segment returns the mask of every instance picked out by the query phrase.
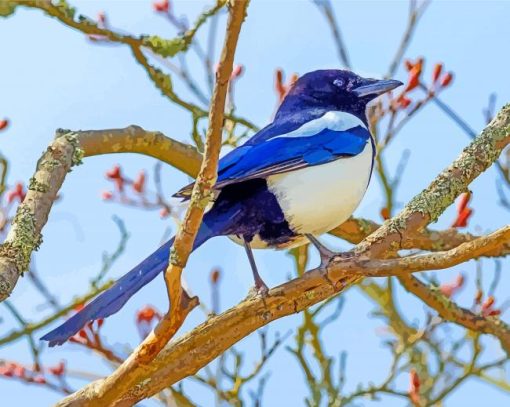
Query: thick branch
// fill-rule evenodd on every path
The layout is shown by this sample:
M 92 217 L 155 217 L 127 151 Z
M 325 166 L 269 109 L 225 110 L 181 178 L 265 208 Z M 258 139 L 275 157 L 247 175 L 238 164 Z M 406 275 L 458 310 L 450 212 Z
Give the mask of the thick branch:
M 489 167 L 498 158 L 502 151 L 510 142 L 510 105 L 506 105 L 495 118 L 483 131 L 462 153 L 451 165 L 438 175 L 434 181 L 424 190 L 412 199 L 402 212 L 385 222 L 383 226 L 358 245 L 355 253 L 378 257 L 389 255 L 402 248 L 407 246 L 408 230 L 414 233 L 423 231 L 428 224 L 438 219 L 447 207 L 451 205 L 460 193 L 464 192 L 472 181 Z
M 248 0 L 232 0 L 230 8 L 224 47 L 216 75 L 216 79 L 209 116 L 209 127 L 207 132 L 204 156 L 197 180 L 194 185 L 190 204 L 175 239 L 171 252 L 169 265 L 165 273 L 165 278 L 171 307 L 156 328 L 111 375 L 101 382 L 90 397 L 81 400 L 72 395 L 62 401 L 59 405 L 114 405 L 118 399 L 147 377 L 146 373 L 154 358 L 173 336 L 184 321 L 187 315 L 198 303 L 197 299 L 190 299 L 181 287 L 181 275 L 192 249 L 205 209 L 212 199 L 214 184 L 216 183 L 219 155 L 222 143 L 222 133 L 226 96 L 233 65 L 234 57 L 241 26 L 245 18 Z
M 73 138 L 73 145 L 64 137 L 57 143 L 59 154 L 65 154 L 65 160 L 72 160 L 75 148 L 78 144 L 84 157 L 106 154 L 131 152 L 151 156 L 171 165 L 191 176 L 195 177 L 200 167 L 201 155 L 194 147 L 180 142 L 166 136 L 161 132 L 145 130 L 138 126 L 133 125 L 123 129 L 92 130 L 68 132 Z M 425 230 L 410 230 L 401 244 L 402 249 L 418 249 L 431 251 L 448 250 L 460 244 L 477 238 L 477 236 L 465 233 L 460 233 L 454 229 L 442 231 Z M 7 298 L 13 290 L 23 266 L 18 269 L 15 258 L 20 259 L 16 250 L 7 250 L 8 248 L 0 250 L 0 300 Z M 351 218 L 330 233 L 356 244 L 380 228 L 379 224 L 368 220 Z M 52 204 L 56 185 L 61 185 L 67 172 L 57 167 L 48 166 L 44 169 L 46 176 L 51 172 L 52 188 L 45 193 L 40 191 L 36 194 L 28 193 L 24 203 L 28 203 L 35 196 L 50 204 Z M 46 222 L 51 206 L 45 205 L 37 205 L 31 204 L 37 208 L 37 220 Z M 510 251 L 510 247 L 502 247 L 500 252 L 487 252 L 484 256 L 501 256 L 506 254 Z M 18 241 L 16 233 L 10 235 L 2 247 L 8 246 L 9 241 Z M 47 151 L 39 161 L 39 165 L 47 160 Z M 27 206 L 21 205 L 18 212 L 26 210 Z M 24 244 L 25 249 L 33 248 L 37 246 Z M 65 130 L 58 130 L 57 136 L 63 134 Z M 39 235 L 44 223 L 37 228 Z M 53 150 L 55 141 L 50 146 L 48 151 Z M 62 151 L 62 143 L 69 144 Z M 38 165 L 34 179 L 39 170 Z M 31 239 L 38 238 L 32 234 Z M 19 245 L 23 245 L 22 241 L 17 243 Z
M 42 240 L 41 232 L 48 219 L 49 212 L 66 175 L 74 164 L 80 164 L 81 156 L 77 144 L 76 136 L 71 132 L 64 135 L 58 135 L 43 154 L 37 165 L 35 173 L 29 182 L 28 191 L 24 200 L 19 206 L 6 239 L 0 247 L 0 301 L 5 300 L 11 293 L 20 275 L 27 271 L 32 252 L 37 249 Z
M 5 241 L 0 247 L 0 302 L 10 295 L 22 273 L 27 270 L 32 252 L 36 250 L 41 240 L 41 232 L 48 219 L 49 213 L 61 186 L 72 165 L 80 163 L 82 157 L 87 156 L 125 152 L 132 152 L 152 156 L 173 166 L 190 175 L 195 175 L 200 165 L 200 155 L 196 149 L 165 136 L 159 132 L 146 131 L 137 126 L 130 126 L 124 129 L 80 131 L 57 130 L 55 139 L 39 160 L 34 175 L 30 180 L 28 193 L 18 208 L 10 230 Z
M 491 235 L 477 239 L 477 243 L 471 242 L 456 253 L 443 253 L 433 262 L 419 261 L 415 264 L 405 259 L 379 260 L 363 260 L 356 257 L 345 259 L 337 257 L 328 266 L 327 277 L 318 269 L 308 272 L 303 276 L 270 290 L 268 298 L 250 298 L 218 316 L 210 319 L 167 347 L 153 362 L 146 373 L 150 379 L 142 386 L 137 386 L 122 400 L 115 406 L 129 406 L 196 372 L 248 334 L 276 319 L 299 312 L 343 290 L 366 275 L 367 265 L 371 275 L 388 275 L 392 269 L 395 275 L 426 270 L 430 267 L 444 268 L 461 263 L 466 260 L 465 254 L 468 248 L 476 246 L 475 255 L 483 251 L 483 242 L 497 245 L 510 236 L 510 228 L 507 227 Z M 510 354 L 510 331 L 505 323 L 493 318 L 485 318 L 472 314 L 473 320 L 477 320 L 476 325 L 465 325 L 469 329 L 480 326 L 486 327 L 479 332 L 496 334 L 505 350 Z M 382 267 L 378 273 L 378 265 Z M 94 391 L 92 386 L 88 391 Z
M 469 233 L 462 233 L 453 228 L 442 231 L 438 231 L 427 229 L 421 230 L 407 231 L 405 238 L 402 241 L 401 249 L 416 249 L 434 252 L 448 250 L 452 249 L 464 243 L 473 241 L 480 237 Z M 358 218 L 351 218 L 330 232 L 333 235 L 341 238 L 353 244 L 358 244 L 381 227 L 381 225 L 369 220 Z M 510 242 L 509 242 L 491 250 L 484 252 L 483 257 L 500 257 L 510 254 Z
M 271 290 L 267 298 L 250 298 L 223 313 L 208 320 L 165 348 L 147 368 L 146 378 L 115 404 L 119 406 L 129 406 L 196 372 L 250 333 L 272 321 L 302 310 L 344 290 L 348 286 L 360 280 L 364 274 L 364 264 L 372 259 L 366 255 L 376 253 L 384 255 L 384 249 L 394 253 L 400 246 L 400 242 L 405 241 L 408 230 L 422 229 L 433 220 L 437 218 L 459 193 L 465 190 L 471 181 L 479 175 L 496 159 L 501 151 L 510 141 L 510 105 L 506 105 L 497 117 L 451 166 L 438 176 L 430 186 L 411 201 L 398 217 L 387 222 L 369 238 L 358 245 L 354 256 L 349 258 L 335 257 L 327 267 L 327 274 L 317 269 Z M 76 402 L 90 399 L 101 385 L 100 381 L 90 384 L 68 399 Z M 399 273 L 397 266 L 402 259 L 384 260 L 393 264 L 395 273 Z M 509 333 L 504 324 L 500 324 L 501 334 L 506 337 Z M 425 270 L 422 263 L 413 268 L 414 271 Z M 458 256 L 457 261 L 464 261 L 464 257 Z M 504 348 L 508 342 L 501 341 Z
M 166 136 L 162 133 L 157 131 L 147 131 L 138 126 L 132 125 L 123 129 L 92 130 L 76 132 L 80 146 L 84 152 L 84 157 L 106 154 L 119 153 L 138 153 L 153 157 L 166 163 L 191 176 L 195 177 L 199 170 L 202 157 L 197 149 L 188 144 L 180 142 Z
M 510 241 L 510 225 L 488 235 L 480 237 L 472 241 L 464 243 L 453 249 L 446 251 L 400 258 L 387 260 L 381 259 L 360 259 L 356 267 L 361 267 L 363 275 L 372 277 L 395 276 L 405 275 L 416 271 L 445 269 L 481 256 L 488 252 L 496 251 L 500 251 L 502 247 L 507 247 Z

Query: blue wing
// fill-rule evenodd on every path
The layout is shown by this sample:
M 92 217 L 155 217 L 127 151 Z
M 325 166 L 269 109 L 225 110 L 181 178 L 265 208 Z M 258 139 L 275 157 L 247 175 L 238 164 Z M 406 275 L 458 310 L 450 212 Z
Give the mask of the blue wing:
M 344 157 L 354 156 L 361 153 L 370 139 L 370 133 L 364 128 L 360 126 L 344 131 L 334 131 L 327 128 L 312 136 L 290 137 L 278 136 L 263 142 L 255 144 L 249 142 L 237 148 L 226 155 L 219 161 L 218 178 L 214 189 L 220 189 L 227 185 L 257 178 L 264 178 L 271 175 L 295 170 L 300 168 L 322 164 Z M 191 190 L 192 184 L 178 192 L 175 196 L 188 197 Z

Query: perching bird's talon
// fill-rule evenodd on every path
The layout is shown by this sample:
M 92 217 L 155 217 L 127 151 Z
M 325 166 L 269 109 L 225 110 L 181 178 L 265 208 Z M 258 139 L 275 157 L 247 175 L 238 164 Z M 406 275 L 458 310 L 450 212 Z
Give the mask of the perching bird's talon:
M 251 288 L 248 293 L 247 298 L 251 298 L 255 297 L 260 296 L 264 298 L 268 296 L 269 289 L 266 284 L 262 282 L 262 284 L 261 285 L 257 284 L 251 287 Z
M 254 287 L 256 288 L 258 295 L 259 293 L 262 297 L 266 297 L 268 295 L 269 289 L 267 285 L 262 281 Z
M 331 259 L 337 255 L 339 254 L 329 249 L 325 246 L 314 236 L 310 234 L 307 234 L 305 235 L 312 244 L 316 247 L 319 252 L 320 256 L 320 260 L 321 260 L 319 268 L 321 269 L 325 269 L 328 265 Z

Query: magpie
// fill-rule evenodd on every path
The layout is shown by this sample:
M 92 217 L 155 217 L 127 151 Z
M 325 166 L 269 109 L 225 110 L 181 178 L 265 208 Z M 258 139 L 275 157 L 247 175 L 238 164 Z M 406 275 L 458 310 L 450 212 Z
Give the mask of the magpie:
M 300 77 L 291 88 L 279 107 L 272 122 L 254 135 L 245 143 L 229 152 L 220 160 L 213 204 L 205 214 L 194 243 L 194 250 L 212 237 L 227 236 L 244 246 L 250 263 L 257 290 L 264 295 L 268 290 L 256 267 L 252 248 L 289 248 L 310 242 L 318 249 L 322 260 L 332 253 L 318 241 L 317 236 L 326 233 L 346 221 L 359 204 L 368 186 L 371 177 L 376 151 L 375 142 L 370 132 L 366 114 L 367 104 L 378 96 L 403 84 L 399 81 L 363 78 L 350 71 L 329 69 L 310 72 Z M 88 322 L 115 314 L 139 290 L 167 268 L 173 237 L 120 279 L 111 287 L 61 325 L 41 338 L 52 346 L 61 344 L 75 334 Z M 194 185 L 189 184 L 173 195 L 189 201 Z

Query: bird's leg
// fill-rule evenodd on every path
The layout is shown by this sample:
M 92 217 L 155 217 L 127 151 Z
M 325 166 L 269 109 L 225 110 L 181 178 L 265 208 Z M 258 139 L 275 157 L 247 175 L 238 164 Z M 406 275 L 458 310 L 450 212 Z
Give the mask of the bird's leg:
M 256 291 L 265 296 L 269 291 L 268 287 L 263 280 L 260 275 L 257 268 L 251 247 L 248 241 L 243 238 L 244 245 L 250 264 L 252 270 Z
M 329 262 L 329 260 L 337 254 L 333 251 L 329 249 L 320 242 L 316 237 L 311 234 L 306 234 L 307 239 L 316 247 L 319 252 L 321 261 L 320 267 L 322 268 L 326 267 Z

